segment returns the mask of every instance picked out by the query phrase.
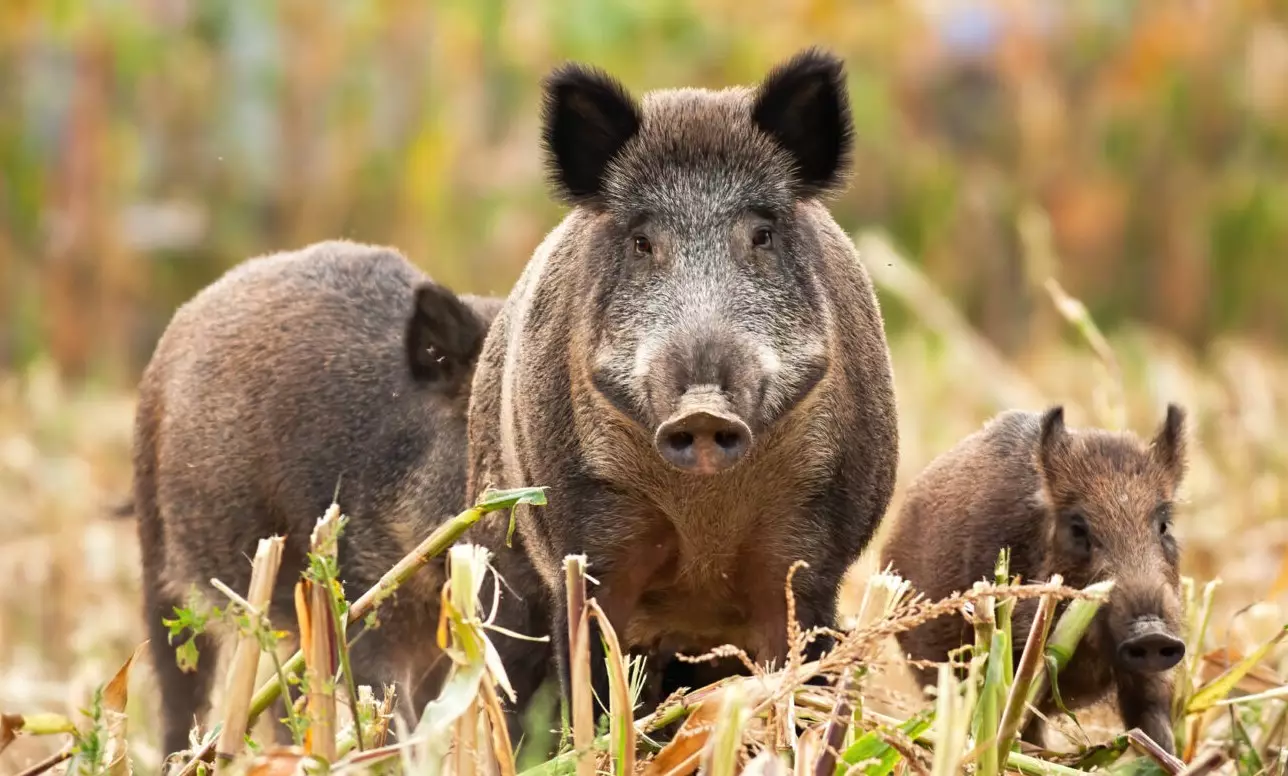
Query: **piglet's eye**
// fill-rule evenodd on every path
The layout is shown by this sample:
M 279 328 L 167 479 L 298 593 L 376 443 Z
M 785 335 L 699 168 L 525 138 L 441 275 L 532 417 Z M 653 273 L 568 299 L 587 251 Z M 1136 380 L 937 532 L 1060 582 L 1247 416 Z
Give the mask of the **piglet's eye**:
M 648 238 L 642 235 L 638 235 L 633 238 L 634 249 L 637 253 L 643 255 L 649 255 L 653 253 L 653 248 Z
M 1157 526 L 1160 537 L 1168 536 L 1172 530 L 1172 512 L 1169 504 L 1163 504 L 1156 509 L 1153 518 Z
M 1069 533 L 1074 542 L 1085 548 L 1089 548 L 1090 542 L 1090 533 L 1084 516 L 1080 513 L 1073 513 L 1068 516 L 1067 521 Z
M 753 232 L 752 242 L 753 246 L 759 248 L 769 248 L 772 244 L 772 231 L 767 227 L 759 227 Z

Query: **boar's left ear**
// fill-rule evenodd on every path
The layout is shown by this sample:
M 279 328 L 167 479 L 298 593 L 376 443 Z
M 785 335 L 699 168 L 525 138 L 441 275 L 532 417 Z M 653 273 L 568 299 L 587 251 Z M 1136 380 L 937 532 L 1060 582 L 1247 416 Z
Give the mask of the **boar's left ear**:
M 488 328 L 487 323 L 457 295 L 448 289 L 432 281 L 419 284 L 414 293 L 414 305 L 406 333 L 406 349 L 409 367 L 414 379 L 428 383 L 453 384 L 464 377 L 477 360 Z
M 1178 483 L 1186 469 L 1186 449 L 1185 434 L 1186 414 L 1183 408 L 1175 403 L 1168 403 L 1166 416 L 1151 442 L 1151 452 L 1154 457 L 1173 478 Z
M 600 194 L 606 169 L 625 143 L 637 134 L 641 124 L 639 108 L 623 86 L 601 70 L 570 62 L 553 71 L 544 81 L 544 100 L 542 112 L 542 137 L 549 177 L 561 198 L 573 204 L 593 199 Z
M 759 87 L 752 111 L 753 122 L 779 142 L 792 156 L 795 163 L 802 196 L 815 196 L 840 186 L 849 170 L 853 131 L 843 61 L 816 48 L 809 48 L 773 69 Z
M 1062 405 L 1056 405 L 1045 411 L 1041 417 L 1040 424 L 1038 459 L 1044 478 L 1050 476 L 1054 471 L 1057 465 L 1059 455 L 1067 441 L 1068 436 L 1064 418 L 1064 409 Z

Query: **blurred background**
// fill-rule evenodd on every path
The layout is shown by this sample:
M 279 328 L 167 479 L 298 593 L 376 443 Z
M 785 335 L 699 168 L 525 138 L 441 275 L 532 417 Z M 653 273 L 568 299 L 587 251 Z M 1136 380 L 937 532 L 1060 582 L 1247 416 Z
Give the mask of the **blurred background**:
M 936 454 L 1005 406 L 1068 402 L 1074 423 L 1099 422 L 1151 433 L 1171 398 L 1190 406 L 1196 442 L 1183 528 L 1186 571 L 1202 581 L 1221 576 L 1227 612 L 1275 599 L 1285 546 L 1288 375 L 1288 3 L 1269 0 L 1044 0 L 839 2 L 835 0 L 435 0 L 429 3 L 320 0 L 6 0 L 0 4 L 0 710 L 79 704 L 87 687 L 108 677 L 140 638 L 133 523 L 106 519 L 104 510 L 128 491 L 132 386 L 175 307 L 239 260 L 336 236 L 392 245 L 455 290 L 504 294 L 562 210 L 549 199 L 542 177 L 537 121 L 540 77 L 569 57 L 605 67 L 632 89 L 752 83 L 803 45 L 823 44 L 846 58 L 857 133 L 856 173 L 832 211 L 847 231 L 883 231 L 894 253 L 871 253 L 894 353 L 903 435 L 900 489 Z M 1107 340 L 1060 312 L 1048 278 L 1085 304 Z
M 834 202 L 836 218 L 848 229 L 879 224 L 997 346 L 1010 354 L 1041 346 L 1049 331 L 1030 320 L 1038 301 L 1027 290 L 1017 214 L 1034 205 L 1050 216 L 1060 280 L 1109 328 L 1129 317 L 1154 324 L 1199 347 L 1231 331 L 1268 342 L 1288 335 L 1288 13 L 1283 2 L 1230 1 L 766 2 L 715 0 L 354 2 L 350 1 L 8 0 L 0 11 L 0 333 L 0 364 L 18 368 L 46 355 L 69 377 L 132 381 L 175 305 L 245 256 L 339 235 L 396 245 L 443 281 L 466 291 L 505 292 L 557 212 L 542 183 L 536 123 L 540 76 L 562 58 L 584 59 L 609 69 L 634 90 L 681 85 L 719 86 L 758 80 L 772 63 L 813 42 L 827 45 L 848 59 L 858 150 L 854 185 Z

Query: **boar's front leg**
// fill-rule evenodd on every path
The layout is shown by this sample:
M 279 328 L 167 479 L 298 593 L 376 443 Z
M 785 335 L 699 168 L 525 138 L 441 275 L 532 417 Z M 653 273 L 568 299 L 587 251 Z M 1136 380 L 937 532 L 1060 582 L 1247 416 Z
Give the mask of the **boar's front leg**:
M 1171 708 L 1173 693 L 1172 678 L 1165 674 L 1142 674 L 1122 672 L 1117 676 L 1117 694 L 1120 714 L 1127 729 L 1139 728 L 1169 754 L 1175 754 L 1175 742 L 1171 722 Z
M 792 564 L 787 561 L 797 554 L 793 552 L 786 555 L 753 557 L 744 565 L 743 583 L 747 590 L 747 598 L 754 602 L 751 630 L 757 635 L 751 645 L 754 659 L 762 664 L 771 659 L 777 668 L 782 668 L 788 660 L 789 652 L 803 646 L 789 637 L 787 598 L 787 578 Z M 827 559 L 811 558 L 808 565 L 798 568 L 792 578 L 791 589 L 796 625 L 802 635 L 816 628 L 836 629 L 836 601 L 839 595 L 840 575 L 828 566 Z M 836 646 L 835 637 L 827 631 L 814 633 L 804 644 L 801 659 L 806 663 L 817 661 Z M 815 674 L 806 679 L 807 684 L 816 686 L 830 684 L 830 679 L 824 674 Z
M 586 599 L 594 598 L 610 622 L 623 651 L 639 645 L 629 643 L 627 630 L 644 591 L 657 583 L 659 574 L 670 574 L 678 551 L 674 529 L 664 519 L 629 501 L 601 492 L 573 501 L 580 504 L 598 502 L 593 514 L 602 515 L 604 519 L 582 522 L 580 544 L 588 559 L 587 574 L 600 583 L 587 585 Z M 572 697 L 571 667 L 569 660 L 567 590 L 561 584 L 552 605 L 551 634 L 565 700 Z M 610 697 L 609 678 L 599 619 L 593 616 L 589 621 L 590 681 L 595 695 L 606 705 Z M 604 712 L 597 704 L 593 713 L 597 721 Z M 554 514 L 547 511 L 542 517 L 553 522 Z M 571 550 L 562 547 L 558 550 L 566 556 Z

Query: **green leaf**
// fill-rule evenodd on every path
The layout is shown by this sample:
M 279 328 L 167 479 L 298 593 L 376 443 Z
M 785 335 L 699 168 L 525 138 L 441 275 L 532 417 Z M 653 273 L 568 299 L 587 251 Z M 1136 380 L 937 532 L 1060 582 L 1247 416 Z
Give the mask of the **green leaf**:
M 1082 751 L 1072 763 L 1079 770 L 1087 771 L 1096 768 L 1105 768 L 1118 760 L 1130 748 L 1130 742 L 1126 734 L 1124 733 L 1107 742 L 1089 747 Z
M 176 663 L 182 672 L 190 672 L 195 671 L 198 665 L 199 653 L 194 640 L 190 638 L 175 648 Z
M 863 772 L 866 776 L 885 776 L 891 772 L 902 756 L 884 740 L 879 731 L 870 731 L 854 742 L 839 758 L 836 771 L 837 776 L 843 776 L 854 764 L 875 759 L 879 761 L 865 768 Z M 897 729 L 909 738 L 914 740 L 928 730 L 934 722 L 934 711 L 926 710 L 899 725 Z
M 1234 741 L 1237 745 L 1234 750 L 1238 753 L 1239 770 L 1240 774 L 1256 774 L 1265 773 L 1266 769 L 1248 732 L 1238 713 L 1231 715 L 1231 723 Z
M 1192 696 L 1186 710 L 1188 714 L 1202 713 L 1226 698 L 1242 678 L 1266 656 L 1288 633 L 1288 625 L 1278 633 L 1240 661 L 1228 669 Z
M 523 504 L 538 506 L 545 506 L 547 503 L 545 491 L 546 487 L 527 487 L 511 489 L 485 491 L 476 503 L 475 507 L 485 512 L 514 507 Z
M 1169 772 L 1153 760 L 1146 756 L 1139 756 L 1129 760 L 1123 761 L 1108 769 L 1108 773 L 1118 776 L 1169 776 Z

